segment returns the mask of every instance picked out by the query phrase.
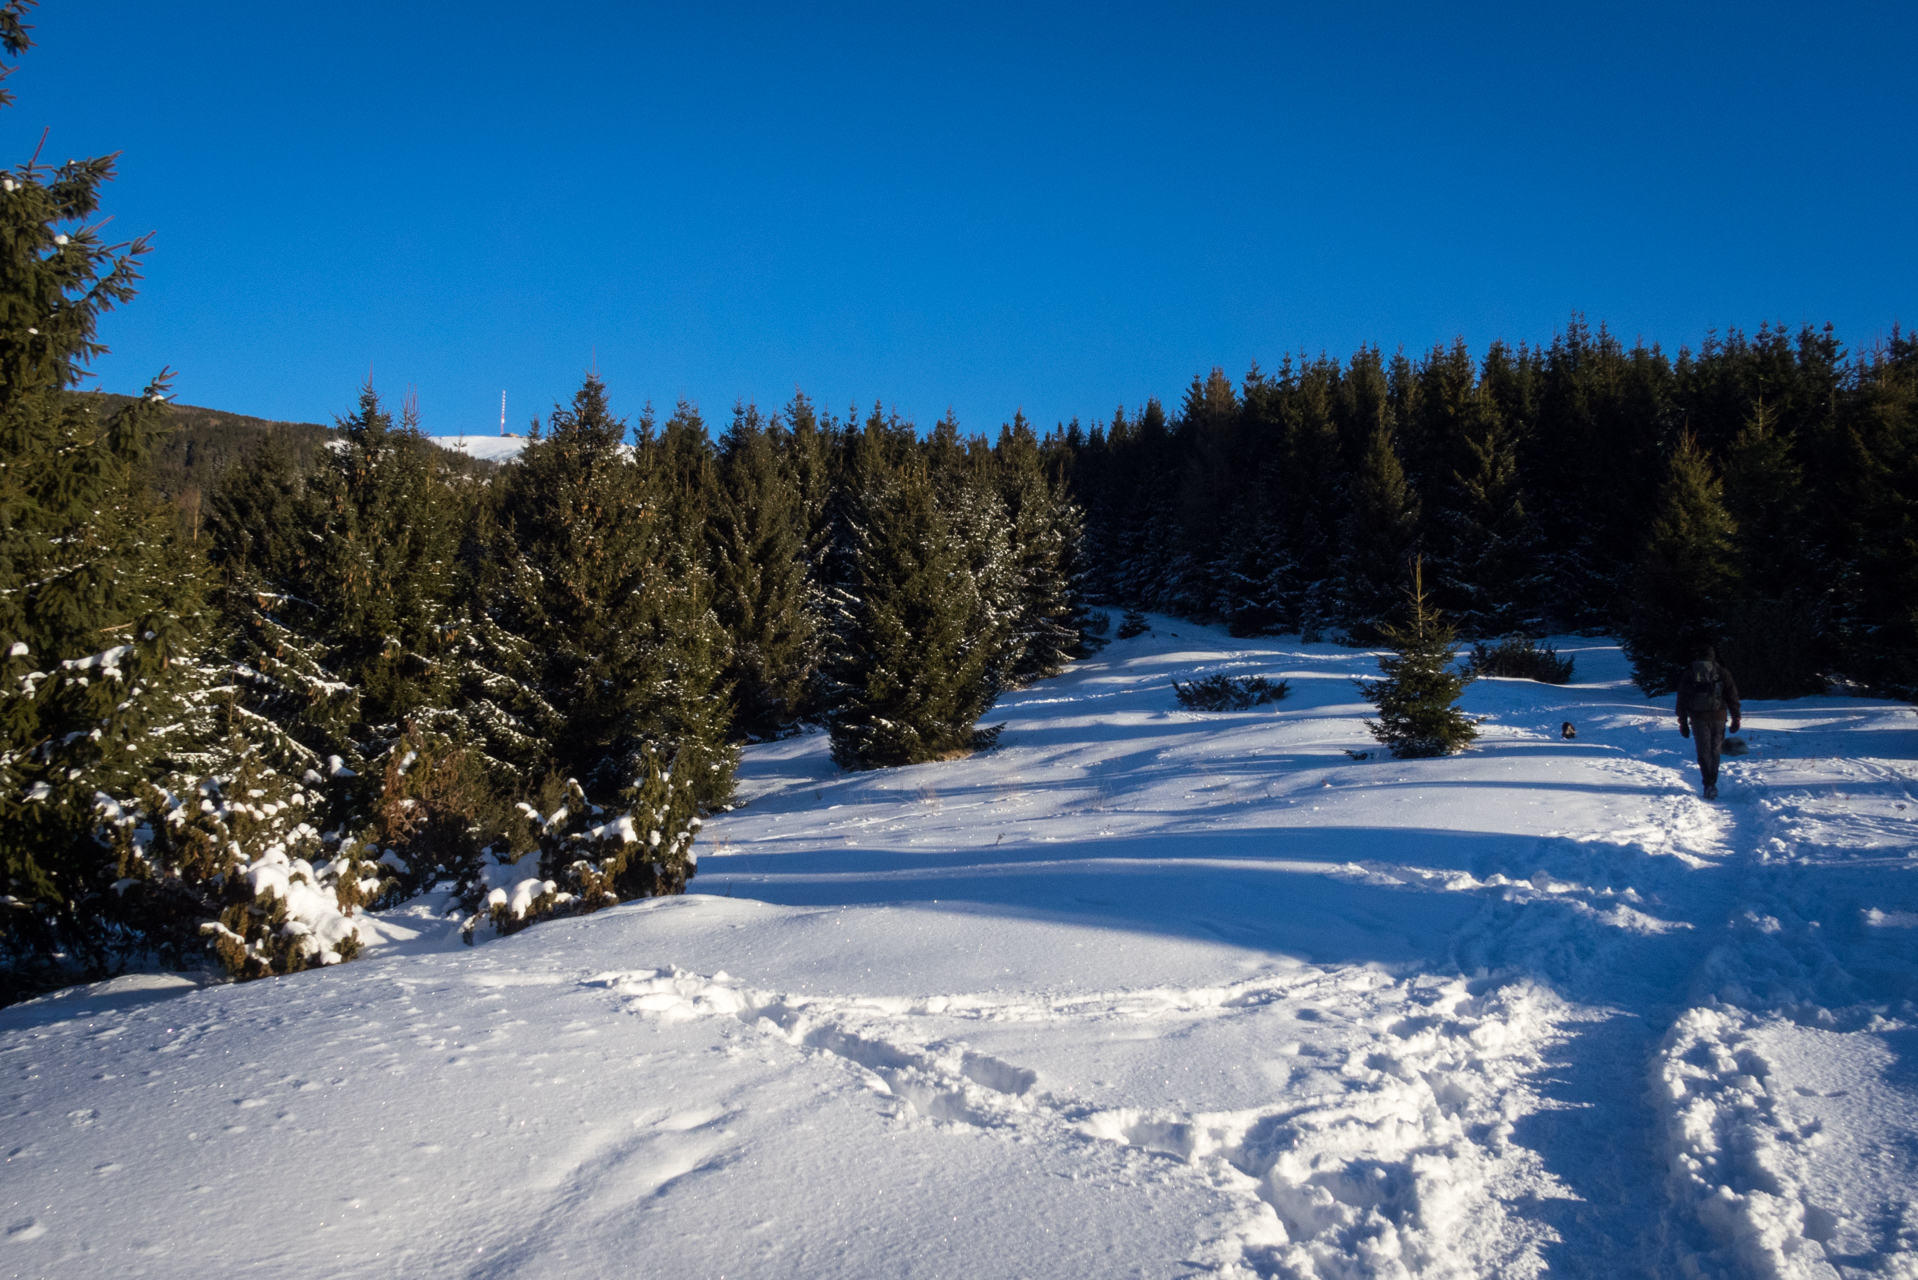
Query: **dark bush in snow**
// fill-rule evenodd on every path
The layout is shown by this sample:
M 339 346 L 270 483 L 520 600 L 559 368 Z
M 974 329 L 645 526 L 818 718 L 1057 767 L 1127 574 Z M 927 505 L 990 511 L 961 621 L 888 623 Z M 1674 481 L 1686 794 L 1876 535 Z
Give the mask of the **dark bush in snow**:
M 1229 677 L 1221 672 L 1204 678 L 1182 683 L 1174 680 L 1173 687 L 1180 705 L 1187 710 L 1204 711 L 1236 711 L 1279 701 L 1290 693 L 1289 683 L 1285 681 L 1273 682 L 1261 676 Z
M 1514 636 L 1503 639 L 1492 646 L 1480 641 L 1473 644 L 1469 665 L 1475 675 L 1484 676 L 1530 679 L 1549 684 L 1565 684 L 1571 680 L 1575 659 L 1561 658 L 1551 646 L 1538 646 L 1530 637 Z
M 257 754 L 248 753 L 231 772 L 206 776 L 176 792 L 147 785 L 140 808 L 105 814 L 123 873 L 113 890 L 125 911 L 166 963 L 185 964 L 192 935 L 202 937 L 228 973 L 237 979 L 282 974 L 353 959 L 360 946 L 356 909 L 380 895 L 389 882 L 374 850 L 347 839 L 331 852 L 314 824 L 323 803 L 317 773 L 296 781 L 266 766 Z
M 522 803 L 521 814 L 537 842 L 538 854 L 514 855 L 504 842 L 482 855 L 477 875 L 462 886 L 462 904 L 469 914 L 462 931 L 469 944 L 483 927 L 504 936 L 550 916 L 585 914 L 632 899 L 681 893 L 696 871 L 695 836 L 701 825 L 693 780 L 663 768 L 656 752 L 646 754 L 645 773 L 626 790 L 623 811 L 592 804 L 575 779 L 548 788 L 544 812 Z

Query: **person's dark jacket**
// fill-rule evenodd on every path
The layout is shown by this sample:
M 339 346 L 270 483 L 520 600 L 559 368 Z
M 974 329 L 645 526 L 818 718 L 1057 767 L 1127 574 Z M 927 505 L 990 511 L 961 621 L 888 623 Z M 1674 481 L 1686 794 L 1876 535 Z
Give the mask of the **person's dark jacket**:
M 1695 713 L 1690 708 L 1694 695 L 1701 691 L 1695 687 L 1691 666 L 1687 667 L 1679 682 L 1676 703 L 1676 710 L 1681 734 L 1689 734 L 1692 720 L 1711 714 L 1714 720 L 1720 720 L 1728 714 L 1732 732 L 1737 732 L 1741 723 L 1741 703 L 1733 675 L 1723 665 L 1715 663 L 1725 707 L 1725 711 L 1713 713 Z

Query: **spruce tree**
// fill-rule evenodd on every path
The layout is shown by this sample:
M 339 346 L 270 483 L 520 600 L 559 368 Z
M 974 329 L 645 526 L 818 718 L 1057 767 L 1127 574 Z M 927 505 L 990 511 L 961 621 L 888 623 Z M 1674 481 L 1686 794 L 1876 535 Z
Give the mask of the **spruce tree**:
M 1841 436 L 1832 449 L 1828 522 L 1842 551 L 1834 559 L 1839 584 L 1832 638 L 1840 648 L 1851 676 L 1918 700 L 1918 469 L 1918 333 L 1894 330 L 1889 341 L 1862 357 L 1854 371 Z
M 1122 407 L 1115 410 L 1110 426 L 1094 426 L 1072 464 L 1073 495 L 1085 512 L 1085 589 L 1091 598 L 1110 603 L 1125 601 L 1124 584 L 1129 572 L 1130 526 L 1124 515 L 1129 504 L 1130 486 L 1127 451 L 1132 425 Z
M 1385 635 L 1385 621 L 1395 612 L 1401 589 L 1397 586 L 1417 541 L 1418 500 L 1406 480 L 1396 452 L 1390 424 L 1381 416 L 1374 427 L 1352 484 L 1350 512 L 1345 526 L 1345 550 L 1342 562 L 1344 621 L 1355 641 L 1368 644 Z
M 111 164 L 86 160 L 48 172 L 29 165 L 0 182 L 0 216 L 13 223 L 0 300 L 16 329 L 0 327 L 0 448 L 4 449 L 0 577 L 0 635 L 12 678 L 4 695 L 10 745 L 0 758 L 0 831 L 16 906 L 4 919 L 12 978 L 33 981 L 98 975 L 140 958 L 190 965 L 208 941 L 240 977 L 351 958 L 359 935 L 349 913 L 383 882 L 354 849 L 314 862 L 329 809 L 321 757 L 286 727 L 359 705 L 351 686 L 309 663 L 292 632 L 260 638 L 272 662 L 234 663 L 229 631 L 205 617 L 206 566 L 165 505 L 150 492 L 143 454 L 163 411 L 164 380 L 109 413 L 106 400 L 69 394 L 84 362 L 103 350 L 93 338 L 99 313 L 130 297 L 143 242 L 107 247 L 84 225 Z M 255 507 L 264 514 L 259 550 L 310 541 L 314 520 L 285 516 L 293 485 L 269 467 Z M 284 595 L 247 576 L 243 555 L 239 572 L 223 574 L 221 614 L 278 609 Z M 303 667 L 322 697 L 276 708 L 260 687 Z M 0 29 L 14 53 L 24 46 L 17 4 L 0 12 Z
M 272 441 L 222 478 L 209 503 L 212 553 L 220 572 L 221 657 L 230 672 L 229 731 L 258 746 L 275 768 L 314 772 L 328 784 L 308 788 L 314 819 L 341 840 L 342 852 L 359 853 L 363 837 L 378 840 L 392 753 L 420 755 L 417 745 L 402 745 L 410 732 L 433 734 L 432 762 L 471 736 L 458 709 L 461 641 L 455 549 L 467 504 L 452 483 L 448 459 L 420 431 L 411 405 L 396 425 L 371 386 L 363 387 L 357 411 L 339 421 L 339 438 L 328 447 L 296 456 Z M 414 866 L 407 884 L 422 883 L 441 870 L 432 851 L 389 840 L 394 857 Z
M 1512 426 L 1486 401 L 1454 445 L 1462 456 L 1449 472 L 1446 490 L 1454 498 L 1442 516 L 1446 548 L 1445 585 L 1467 634 L 1482 637 L 1536 631 L 1542 624 L 1535 607 L 1538 546 L 1535 525 L 1527 511 L 1517 464 L 1517 439 Z
M 1413 561 L 1410 590 L 1404 593 L 1408 608 L 1404 623 L 1380 625 L 1379 630 L 1394 653 L 1378 660 L 1383 679 L 1358 682 L 1362 696 L 1379 709 L 1379 720 L 1366 722 L 1368 730 L 1398 758 L 1436 757 L 1462 749 L 1478 736 L 1476 726 L 1456 705 L 1464 687 L 1474 679 L 1471 673 L 1455 670 L 1457 632 L 1432 604 L 1424 586 L 1422 557 Z
M 856 482 L 846 528 L 851 578 L 831 591 L 834 631 L 829 669 L 834 703 L 828 715 L 834 758 L 843 768 L 870 768 L 932 760 L 990 745 L 998 729 L 979 730 L 976 723 L 995 698 L 989 670 L 995 653 L 967 634 L 982 609 L 965 549 L 941 505 L 926 459 L 909 445 L 898 446 L 883 423 L 869 422 L 856 445 Z
M 1601 325 L 1595 332 L 1578 316 L 1545 352 L 1539 379 L 1539 423 L 1520 452 L 1525 486 L 1546 547 L 1542 596 L 1556 625 L 1567 629 L 1612 630 L 1622 625 L 1646 528 L 1654 517 L 1668 466 L 1668 445 L 1681 423 L 1672 401 L 1676 370 L 1658 348 L 1625 347 Z
M 309 480 L 299 511 L 307 548 L 291 569 L 318 624 L 335 648 L 335 666 L 362 695 L 361 715 L 373 732 L 390 739 L 406 718 L 446 707 L 453 670 L 443 661 L 450 603 L 456 583 L 455 558 L 462 512 L 450 480 L 449 458 L 420 432 L 416 408 L 409 404 L 397 425 L 370 384 L 362 388 L 357 412 L 337 421 L 344 439 Z
M 117 823 L 122 855 L 141 880 L 122 895 L 148 908 L 150 931 L 163 962 L 182 963 L 183 948 L 165 945 L 180 924 L 197 925 L 193 932 L 234 978 L 258 978 L 353 959 L 361 945 L 355 910 L 376 900 L 389 885 L 384 868 L 369 858 L 333 855 L 321 833 L 325 803 L 317 789 L 323 781 L 312 773 L 300 779 L 272 766 L 266 754 L 236 733 L 216 768 L 191 780 L 175 777 L 166 788 L 146 787 L 141 824 Z
M 928 436 L 923 450 L 942 521 L 963 556 L 973 610 L 965 623 L 966 647 L 981 656 L 982 678 L 992 698 L 1019 682 L 1017 672 L 1024 661 L 1026 633 L 1020 624 L 1023 607 L 1019 561 L 1012 542 L 1015 532 L 995 482 L 996 461 L 982 436 L 960 443 L 956 420 L 949 412 Z
M 463 533 L 459 554 L 460 576 L 453 640 L 458 686 L 456 698 L 465 727 L 493 772 L 521 780 L 505 790 L 526 790 L 526 781 L 541 779 L 553 768 L 552 747 L 566 727 L 563 712 L 548 699 L 542 637 L 521 602 L 537 598 L 540 588 L 537 565 L 516 550 L 505 527 L 502 477 L 488 485 L 475 504 Z
M 1719 656 L 1736 674 L 1741 690 L 1748 696 L 1764 698 L 1792 697 L 1823 691 L 1820 636 L 1829 588 L 1819 572 L 1815 528 L 1809 514 L 1804 469 L 1796 460 L 1792 437 L 1778 428 L 1776 409 L 1760 400 L 1729 446 L 1723 490 L 1727 511 L 1735 527 L 1734 552 L 1739 586 L 1728 606 Z
M 482 928 L 503 936 L 552 916 L 585 914 L 631 899 L 681 893 L 698 868 L 694 842 L 702 823 L 694 778 L 665 768 L 659 751 L 646 748 L 635 762 L 638 771 L 612 806 L 593 803 L 576 779 L 549 778 L 536 795 L 537 805 L 521 803 L 518 837 L 523 837 L 535 856 L 520 856 L 515 849 L 496 847 L 459 891 L 459 901 L 469 914 L 461 930 L 469 945 Z
M 1182 460 L 1177 476 L 1180 590 L 1167 598 L 1164 607 L 1187 616 L 1210 619 L 1224 615 L 1230 607 L 1230 594 L 1217 569 L 1234 539 L 1232 516 L 1246 481 L 1245 435 L 1241 429 L 1242 409 L 1237 393 L 1222 367 L 1214 366 L 1204 378 L 1194 375 L 1183 402 L 1177 430 L 1177 448 Z M 1255 364 L 1251 376 L 1259 377 Z
M 197 698 L 205 691 L 193 660 L 203 636 L 204 567 L 165 506 L 150 495 L 138 468 L 159 422 L 167 382 L 164 372 L 138 398 L 109 414 L 71 393 L 90 361 L 106 351 L 96 332 L 102 314 L 132 298 L 147 240 L 108 245 L 86 221 L 98 208 L 99 188 L 114 175 L 110 157 L 41 168 L 32 161 L 0 175 L 0 578 L 0 844 L 8 901 L 0 916 L 1 1002 L 48 982 L 102 976 L 149 945 L 128 917 L 136 906 L 111 887 L 128 875 L 114 824 L 136 806 L 139 786 L 168 772 L 170 755 L 191 752 Z M 30 6 L 16 0 L 0 8 L 0 46 L 16 58 L 31 46 L 22 19 Z
M 1323 628 L 1334 624 L 1344 608 L 1338 579 L 1341 545 L 1346 523 L 1349 477 L 1342 459 L 1336 406 L 1343 384 L 1338 362 L 1323 357 L 1303 367 L 1281 413 L 1285 439 L 1281 487 L 1283 552 L 1275 558 L 1273 595 L 1281 626 L 1296 627 L 1307 642 L 1317 642 Z
M 652 418 L 650 407 L 642 417 L 634 454 L 664 519 L 661 544 L 669 557 L 702 566 L 706 563 L 706 528 L 719 494 L 713 446 L 697 406 L 682 398 L 663 427 L 655 434 L 650 429 Z
M 1671 691 L 1696 645 L 1719 640 L 1737 579 L 1732 520 L 1724 505 L 1721 484 L 1694 436 L 1683 434 L 1671 456 L 1667 477 L 1659 493 L 1657 512 L 1643 544 L 1622 639 L 1637 685 L 1649 695 Z
M 493 507 L 468 551 L 478 607 L 498 634 L 492 648 L 503 689 L 539 715 L 541 756 L 527 767 L 577 779 L 595 804 L 613 804 L 650 755 L 657 752 L 702 807 L 716 807 L 730 795 L 735 754 L 724 742 L 730 711 L 721 677 L 725 640 L 711 607 L 711 587 L 699 543 L 705 530 L 689 516 L 695 498 L 675 478 L 684 475 L 671 461 L 649 456 L 650 423 L 642 421 L 638 450 L 627 447 L 628 424 L 612 415 L 603 383 L 589 375 L 568 408 L 555 408 L 544 436 L 531 441 L 491 494 Z
M 1063 487 L 1048 474 L 1039 443 L 1022 413 L 1016 413 L 1013 422 L 1003 428 L 992 458 L 1001 502 L 1006 516 L 1010 558 L 1016 575 L 1018 600 L 1011 641 L 1010 685 L 1020 686 L 1059 674 L 1068 662 L 1085 653 L 1084 614 L 1074 578 L 1082 534 L 1082 515 Z
M 450 459 L 421 434 L 412 402 L 396 424 L 369 384 L 327 447 L 296 453 L 271 440 L 217 483 L 210 504 L 212 551 L 220 572 L 221 658 L 228 676 L 221 746 L 188 789 L 229 795 L 253 774 L 269 794 L 292 778 L 310 834 L 325 831 L 324 850 L 290 882 L 272 868 L 285 859 L 266 827 L 236 819 L 232 830 L 255 834 L 230 843 L 214 949 L 235 977 L 253 977 L 351 957 L 348 922 L 356 909 L 396 902 L 442 879 L 469 876 L 480 849 L 501 825 L 516 775 L 496 761 L 490 776 L 461 704 L 461 626 L 455 546 L 470 503 L 454 479 Z M 272 941 L 285 928 L 310 940 L 291 949 Z
M 1191 565 L 1183 553 L 1184 539 L 1180 528 L 1176 489 L 1167 481 L 1176 467 L 1176 443 L 1170 431 L 1163 407 L 1157 399 L 1149 399 L 1132 425 L 1128 450 L 1130 465 L 1129 485 L 1116 514 L 1124 530 L 1125 572 L 1116 584 L 1120 600 L 1137 607 L 1165 609 L 1181 596 Z
M 834 495 L 839 486 L 837 470 L 841 453 L 836 424 L 829 415 L 822 420 L 805 394 L 796 392 L 779 417 L 784 429 L 779 438 L 783 468 L 790 477 L 803 536 L 804 556 L 809 577 L 816 586 L 824 583 L 834 532 Z
M 1448 348 L 1439 346 L 1395 376 L 1402 380 L 1403 409 L 1396 415 L 1399 449 L 1411 479 L 1426 499 L 1428 517 L 1439 515 L 1448 508 L 1450 473 L 1464 462 L 1466 440 L 1478 434 L 1485 415 L 1473 361 L 1462 338 Z
M 766 740 L 790 731 L 805 711 L 818 659 L 817 618 L 807 554 L 808 520 L 795 475 L 774 434 L 751 406 L 740 406 L 720 445 L 717 494 L 708 531 L 713 567 L 714 610 L 727 636 L 727 663 L 724 678 L 734 691 L 736 732 Z

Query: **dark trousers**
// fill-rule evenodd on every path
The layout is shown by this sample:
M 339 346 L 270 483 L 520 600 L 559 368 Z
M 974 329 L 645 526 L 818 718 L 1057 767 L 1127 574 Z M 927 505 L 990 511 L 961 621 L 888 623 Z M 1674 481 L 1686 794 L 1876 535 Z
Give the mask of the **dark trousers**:
M 1705 786 L 1715 786 L 1726 728 L 1726 715 L 1722 713 L 1698 715 L 1691 719 L 1691 730 L 1695 742 L 1697 758 Z

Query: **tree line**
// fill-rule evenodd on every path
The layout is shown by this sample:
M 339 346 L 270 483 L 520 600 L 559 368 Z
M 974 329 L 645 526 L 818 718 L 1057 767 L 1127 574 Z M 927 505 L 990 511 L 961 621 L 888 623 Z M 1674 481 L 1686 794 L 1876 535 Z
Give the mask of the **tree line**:
M 838 762 L 853 769 L 928 760 L 989 745 L 996 731 L 978 722 L 1002 690 L 1057 672 L 1087 643 L 1077 589 L 1081 527 L 1058 457 L 1018 418 L 989 442 L 947 418 L 926 432 L 882 410 L 838 420 L 799 395 L 775 415 L 742 404 L 716 438 L 689 403 L 665 420 L 620 418 L 596 375 L 533 429 L 521 458 L 502 468 L 476 467 L 428 440 L 410 403 L 395 416 L 369 384 L 335 430 L 265 432 L 218 474 L 166 450 L 168 374 L 132 398 L 78 392 L 104 313 L 133 299 L 147 242 L 106 243 L 94 218 L 112 158 L 17 166 L 0 177 L 0 733 L 0 1001 L 142 963 L 194 967 L 210 949 L 234 977 L 262 976 L 351 959 L 359 948 L 358 912 L 445 885 L 471 937 L 685 887 L 701 821 L 730 802 L 740 744 L 823 724 Z M 0 45 L 16 57 L 28 47 L 25 0 L 0 3 Z
M 473 927 L 509 931 L 536 917 L 682 889 L 695 867 L 691 833 L 730 800 L 739 744 L 823 723 L 838 762 L 853 769 L 934 759 L 987 746 L 996 732 L 977 723 L 1003 689 L 1055 673 L 1086 644 L 1076 590 L 1079 516 L 1030 427 L 1018 419 L 990 443 L 946 419 L 927 433 L 876 409 L 859 423 L 819 413 L 802 394 L 771 417 L 742 405 L 716 440 L 687 403 L 665 421 L 620 419 L 596 376 L 539 425 L 517 462 L 477 476 L 366 391 L 330 443 L 272 435 L 210 488 L 197 538 L 142 473 L 164 385 L 110 413 L 60 388 L 73 368 L 49 370 L 38 395 L 0 402 L 10 484 L 0 641 L 9 647 L 5 822 L 10 890 L 6 943 L 16 980 L 102 973 L 150 952 L 178 964 L 208 941 L 241 977 L 351 958 L 353 911 L 451 880 Z
M 1254 366 L 1236 387 L 1219 368 L 1193 380 L 1175 414 L 1156 401 L 1085 431 L 1076 421 L 1059 433 L 1074 496 L 1086 511 L 1088 589 L 1099 599 L 1224 623 L 1240 634 L 1295 632 L 1374 644 L 1401 614 L 1409 564 L 1423 556 L 1432 600 L 1471 638 L 1605 632 L 1620 634 L 1644 690 L 1667 692 L 1693 643 L 1712 641 L 1754 697 L 1820 692 L 1837 676 L 1907 697 L 1918 693 L 1918 339 L 1894 329 L 1889 341 L 1849 354 L 1830 328 L 1717 334 L 1674 357 L 1575 320 L 1545 347 L 1493 345 L 1476 359 L 1462 341 L 1413 358 L 1368 346 L 1347 359 L 1288 359 L 1271 375 Z

